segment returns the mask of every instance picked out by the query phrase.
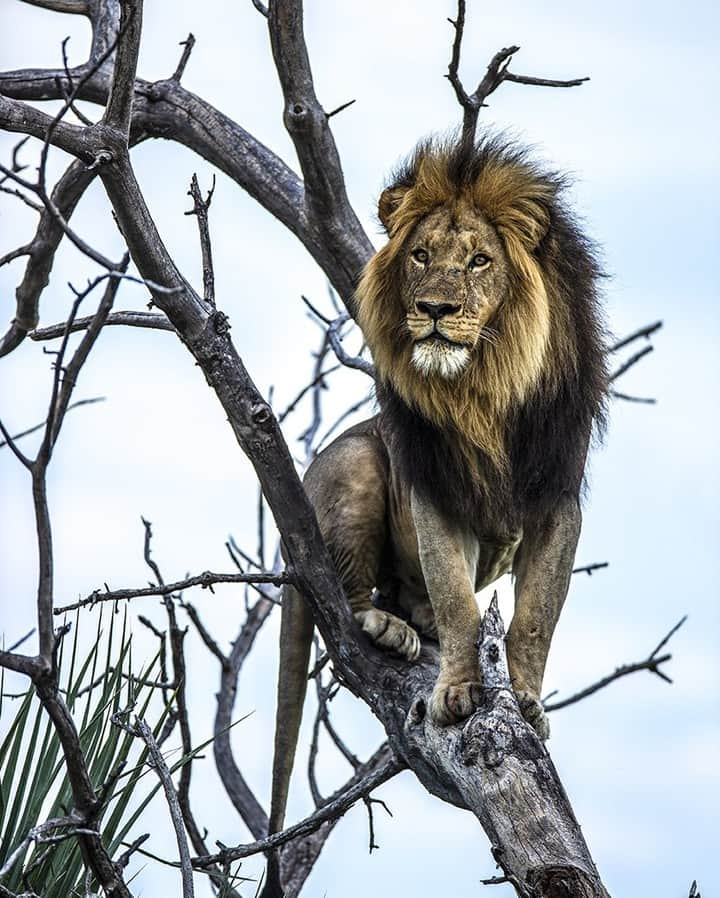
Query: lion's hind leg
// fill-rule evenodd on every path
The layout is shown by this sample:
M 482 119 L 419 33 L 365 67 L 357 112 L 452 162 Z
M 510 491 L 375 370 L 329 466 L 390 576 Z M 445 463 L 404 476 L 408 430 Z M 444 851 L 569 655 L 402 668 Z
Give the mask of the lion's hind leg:
M 387 466 L 384 448 L 377 437 L 369 433 L 349 433 L 340 438 L 321 454 L 309 470 L 304 484 L 315 509 L 322 534 L 341 580 L 355 618 L 369 637 L 379 646 L 414 660 L 420 653 L 420 640 L 416 631 L 406 622 L 389 612 L 374 607 L 371 598 L 377 582 L 381 559 L 386 548 L 387 532 Z

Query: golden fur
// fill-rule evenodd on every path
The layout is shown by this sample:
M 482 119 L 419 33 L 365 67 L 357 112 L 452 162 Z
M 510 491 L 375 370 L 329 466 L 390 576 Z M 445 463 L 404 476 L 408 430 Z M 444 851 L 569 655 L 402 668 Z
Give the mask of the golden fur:
M 550 228 L 548 207 L 557 191 L 557 184 L 543 176 L 516 154 L 490 153 L 474 178 L 459 185 L 451 170 L 456 163 L 454 147 L 429 143 L 422 145 L 413 161 L 413 184 L 392 186 L 382 194 L 379 214 L 390 239 L 366 267 L 357 292 L 358 320 L 374 358 L 381 381 L 389 381 L 404 401 L 439 429 L 452 427 L 467 446 L 466 456 L 480 448 L 502 469 L 508 459 L 503 439 L 504 421 L 508 414 L 544 382 L 550 389 L 559 369 L 566 373 L 576 365 L 574 343 L 561 337 L 568 324 L 565 305 L 556 294 L 559 278 L 550 258 L 544 262 L 533 253 Z M 412 345 L 405 324 L 406 311 L 402 299 L 403 286 L 399 256 L 420 221 L 442 206 L 452 212 L 460 208 L 474 208 L 488 220 L 502 240 L 510 271 L 512 299 L 502 304 L 492 322 L 493 341 L 482 341 L 477 347 L 469 371 L 455 381 L 440 377 L 420 378 L 411 363 Z

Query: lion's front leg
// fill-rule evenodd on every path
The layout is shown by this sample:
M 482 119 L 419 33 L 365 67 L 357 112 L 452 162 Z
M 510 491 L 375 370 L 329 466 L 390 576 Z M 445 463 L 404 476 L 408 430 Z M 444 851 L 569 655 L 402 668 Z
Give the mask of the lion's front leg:
M 549 738 L 549 725 L 540 700 L 543 676 L 553 633 L 567 593 L 581 525 L 581 514 L 577 498 L 569 495 L 560 500 L 554 512 L 543 526 L 525 536 L 515 561 L 516 586 L 516 600 L 514 617 L 508 632 L 507 643 L 509 672 L 522 713 L 543 740 Z
M 411 502 L 413 520 L 417 535 L 420 562 L 427 590 L 434 613 L 440 647 L 440 672 L 430 700 L 429 713 L 434 723 L 441 726 L 449 725 L 471 715 L 481 700 L 482 686 L 480 679 L 476 644 L 479 631 L 480 617 L 473 589 L 474 572 L 470 571 L 463 535 L 450 525 L 427 500 L 420 497 L 413 491 Z

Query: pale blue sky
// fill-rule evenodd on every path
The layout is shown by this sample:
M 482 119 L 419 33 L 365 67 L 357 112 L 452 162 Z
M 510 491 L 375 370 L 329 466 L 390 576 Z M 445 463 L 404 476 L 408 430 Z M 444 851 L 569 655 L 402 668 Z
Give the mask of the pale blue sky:
M 690 619 L 672 643 L 671 687 L 642 674 L 554 716 L 550 749 L 611 894 L 684 898 L 694 877 L 708 897 L 720 890 L 717 868 L 719 666 L 717 413 L 718 367 L 718 231 L 717 14 L 715 4 L 528 2 L 496 6 L 470 2 L 462 75 L 477 83 L 494 51 L 513 42 L 522 46 L 512 70 L 542 77 L 592 76 L 582 88 L 559 90 L 504 85 L 483 113 L 486 124 L 514 131 L 550 162 L 575 174 L 574 202 L 605 251 L 609 324 L 618 335 L 663 318 L 655 352 L 621 382 L 625 391 L 658 397 L 657 406 L 614 404 L 606 446 L 594 454 L 579 562 L 610 561 L 607 571 L 575 580 L 553 647 L 545 687 L 570 692 L 625 662 L 643 657 L 684 612 Z M 107 395 L 107 403 L 70 414 L 52 465 L 50 487 L 56 536 L 58 604 L 107 582 L 116 587 L 143 583 L 140 513 L 155 523 L 155 555 L 172 579 L 191 571 L 227 569 L 223 544 L 228 532 L 254 545 L 254 487 L 223 415 L 185 351 L 169 334 L 113 330 L 105 333 L 78 386 L 78 396 Z M 375 240 L 374 205 L 385 174 L 421 135 L 456 125 L 459 115 L 445 73 L 455 4 L 428 0 L 318 2 L 308 2 L 307 29 L 319 97 L 328 109 L 355 97 L 356 104 L 333 121 L 352 200 Z M 230 315 L 235 343 L 262 391 L 274 384 L 279 409 L 306 377 L 319 332 L 306 318 L 299 294 L 325 304 L 324 276 L 292 237 L 222 175 L 211 210 L 219 305 Z M 381 850 L 368 857 L 365 810 L 358 807 L 339 825 L 306 888 L 307 896 L 437 895 L 450 888 L 460 898 L 482 892 L 477 880 L 495 873 L 486 840 L 474 818 L 427 796 L 406 773 L 380 791 L 395 817 L 375 816 Z M 183 81 L 296 165 L 281 119 L 281 101 L 264 26 L 249 0 L 163 3 L 148 0 L 140 74 L 149 79 L 169 76 L 178 61 L 178 43 L 192 30 L 198 41 Z M 28 480 L 7 451 L 0 451 L 0 622 L 9 642 L 26 630 L 34 611 L 34 549 Z M 182 148 L 158 140 L 134 151 L 138 172 L 162 233 L 187 276 L 200 284 L 200 261 L 194 221 L 185 217 L 187 184 L 194 170 L 208 186 L 211 167 Z M 255 711 L 234 736 L 238 761 L 265 805 L 268 800 L 277 623 L 270 623 L 241 682 L 236 716 Z M 71 61 L 84 59 L 88 31 L 81 20 L 1 0 L 0 66 L 58 65 L 61 39 L 71 33 Z M 14 431 L 43 418 L 50 379 L 48 358 L 30 341 L 0 365 L 0 415 Z M 195 769 L 197 818 L 226 844 L 249 838 L 221 799 L 209 759 Z M 217 670 L 198 641 L 190 641 L 196 739 L 208 737 Z M 43 324 L 61 320 L 68 307 L 67 280 L 80 283 L 91 270 L 72 248 L 61 252 L 41 310 Z M 73 223 L 105 252 L 118 257 L 121 247 L 98 185 L 84 199 Z M 353 699 L 337 700 L 336 719 L 357 754 L 368 754 L 380 740 L 379 727 Z M 193 598 L 219 639 L 228 638 L 243 610 L 237 593 L 220 591 Z M 0 253 L 30 237 L 33 214 L 5 200 L 0 206 Z M 0 269 L 0 328 L 10 319 L 22 262 Z M 362 374 L 342 373 L 329 403 L 338 410 L 368 389 Z M 138 894 L 171 893 L 176 874 L 148 866 L 137 881 Z M 171 837 L 162 806 L 149 816 L 155 849 L 169 854 Z M 322 785 L 327 792 L 348 773 L 327 748 Z M 311 810 L 308 793 L 300 786 L 290 802 L 293 820 Z M 143 308 L 143 291 L 129 286 L 122 289 L 121 306 Z M 148 602 L 135 610 L 163 620 L 156 603 Z M 302 431 L 302 419 L 286 430 L 290 441 Z M 260 865 L 249 861 L 244 870 L 256 876 Z M 4 156 L 14 141 L 1 139 Z

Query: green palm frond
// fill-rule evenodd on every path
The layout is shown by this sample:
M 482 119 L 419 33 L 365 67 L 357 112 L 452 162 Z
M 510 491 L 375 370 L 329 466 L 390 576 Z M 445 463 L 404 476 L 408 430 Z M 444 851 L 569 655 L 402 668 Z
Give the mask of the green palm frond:
M 110 614 L 108 634 L 103 636 L 103 617 L 100 613 L 94 641 L 81 659 L 82 646 L 76 619 L 67 675 L 63 676 L 63 656 L 58 660 L 68 709 L 78 723 L 78 731 L 92 783 L 100 795 L 106 785 L 108 794 L 100 825 L 103 838 L 112 855 L 140 814 L 127 815 L 132 799 L 144 809 L 151 795 L 135 794 L 146 754 L 130 734 L 111 724 L 113 715 L 132 705 L 140 716 L 147 717 L 156 691 L 154 681 L 158 656 L 134 677 L 126 614 L 123 618 L 121 631 L 116 625 L 117 614 Z M 62 817 L 72 808 L 72 795 L 57 734 L 31 687 L 20 700 L 19 708 L 6 700 L 2 707 L 3 717 L 15 710 L 0 748 L 0 867 L 34 827 L 51 817 Z M 70 838 L 58 843 L 30 847 L 5 878 L 2 885 L 16 892 L 31 886 L 46 898 L 63 898 L 85 894 L 85 872 L 76 838 Z M 162 704 L 154 728 L 157 736 L 169 710 Z M 155 782 L 147 780 L 147 791 L 152 794 Z

